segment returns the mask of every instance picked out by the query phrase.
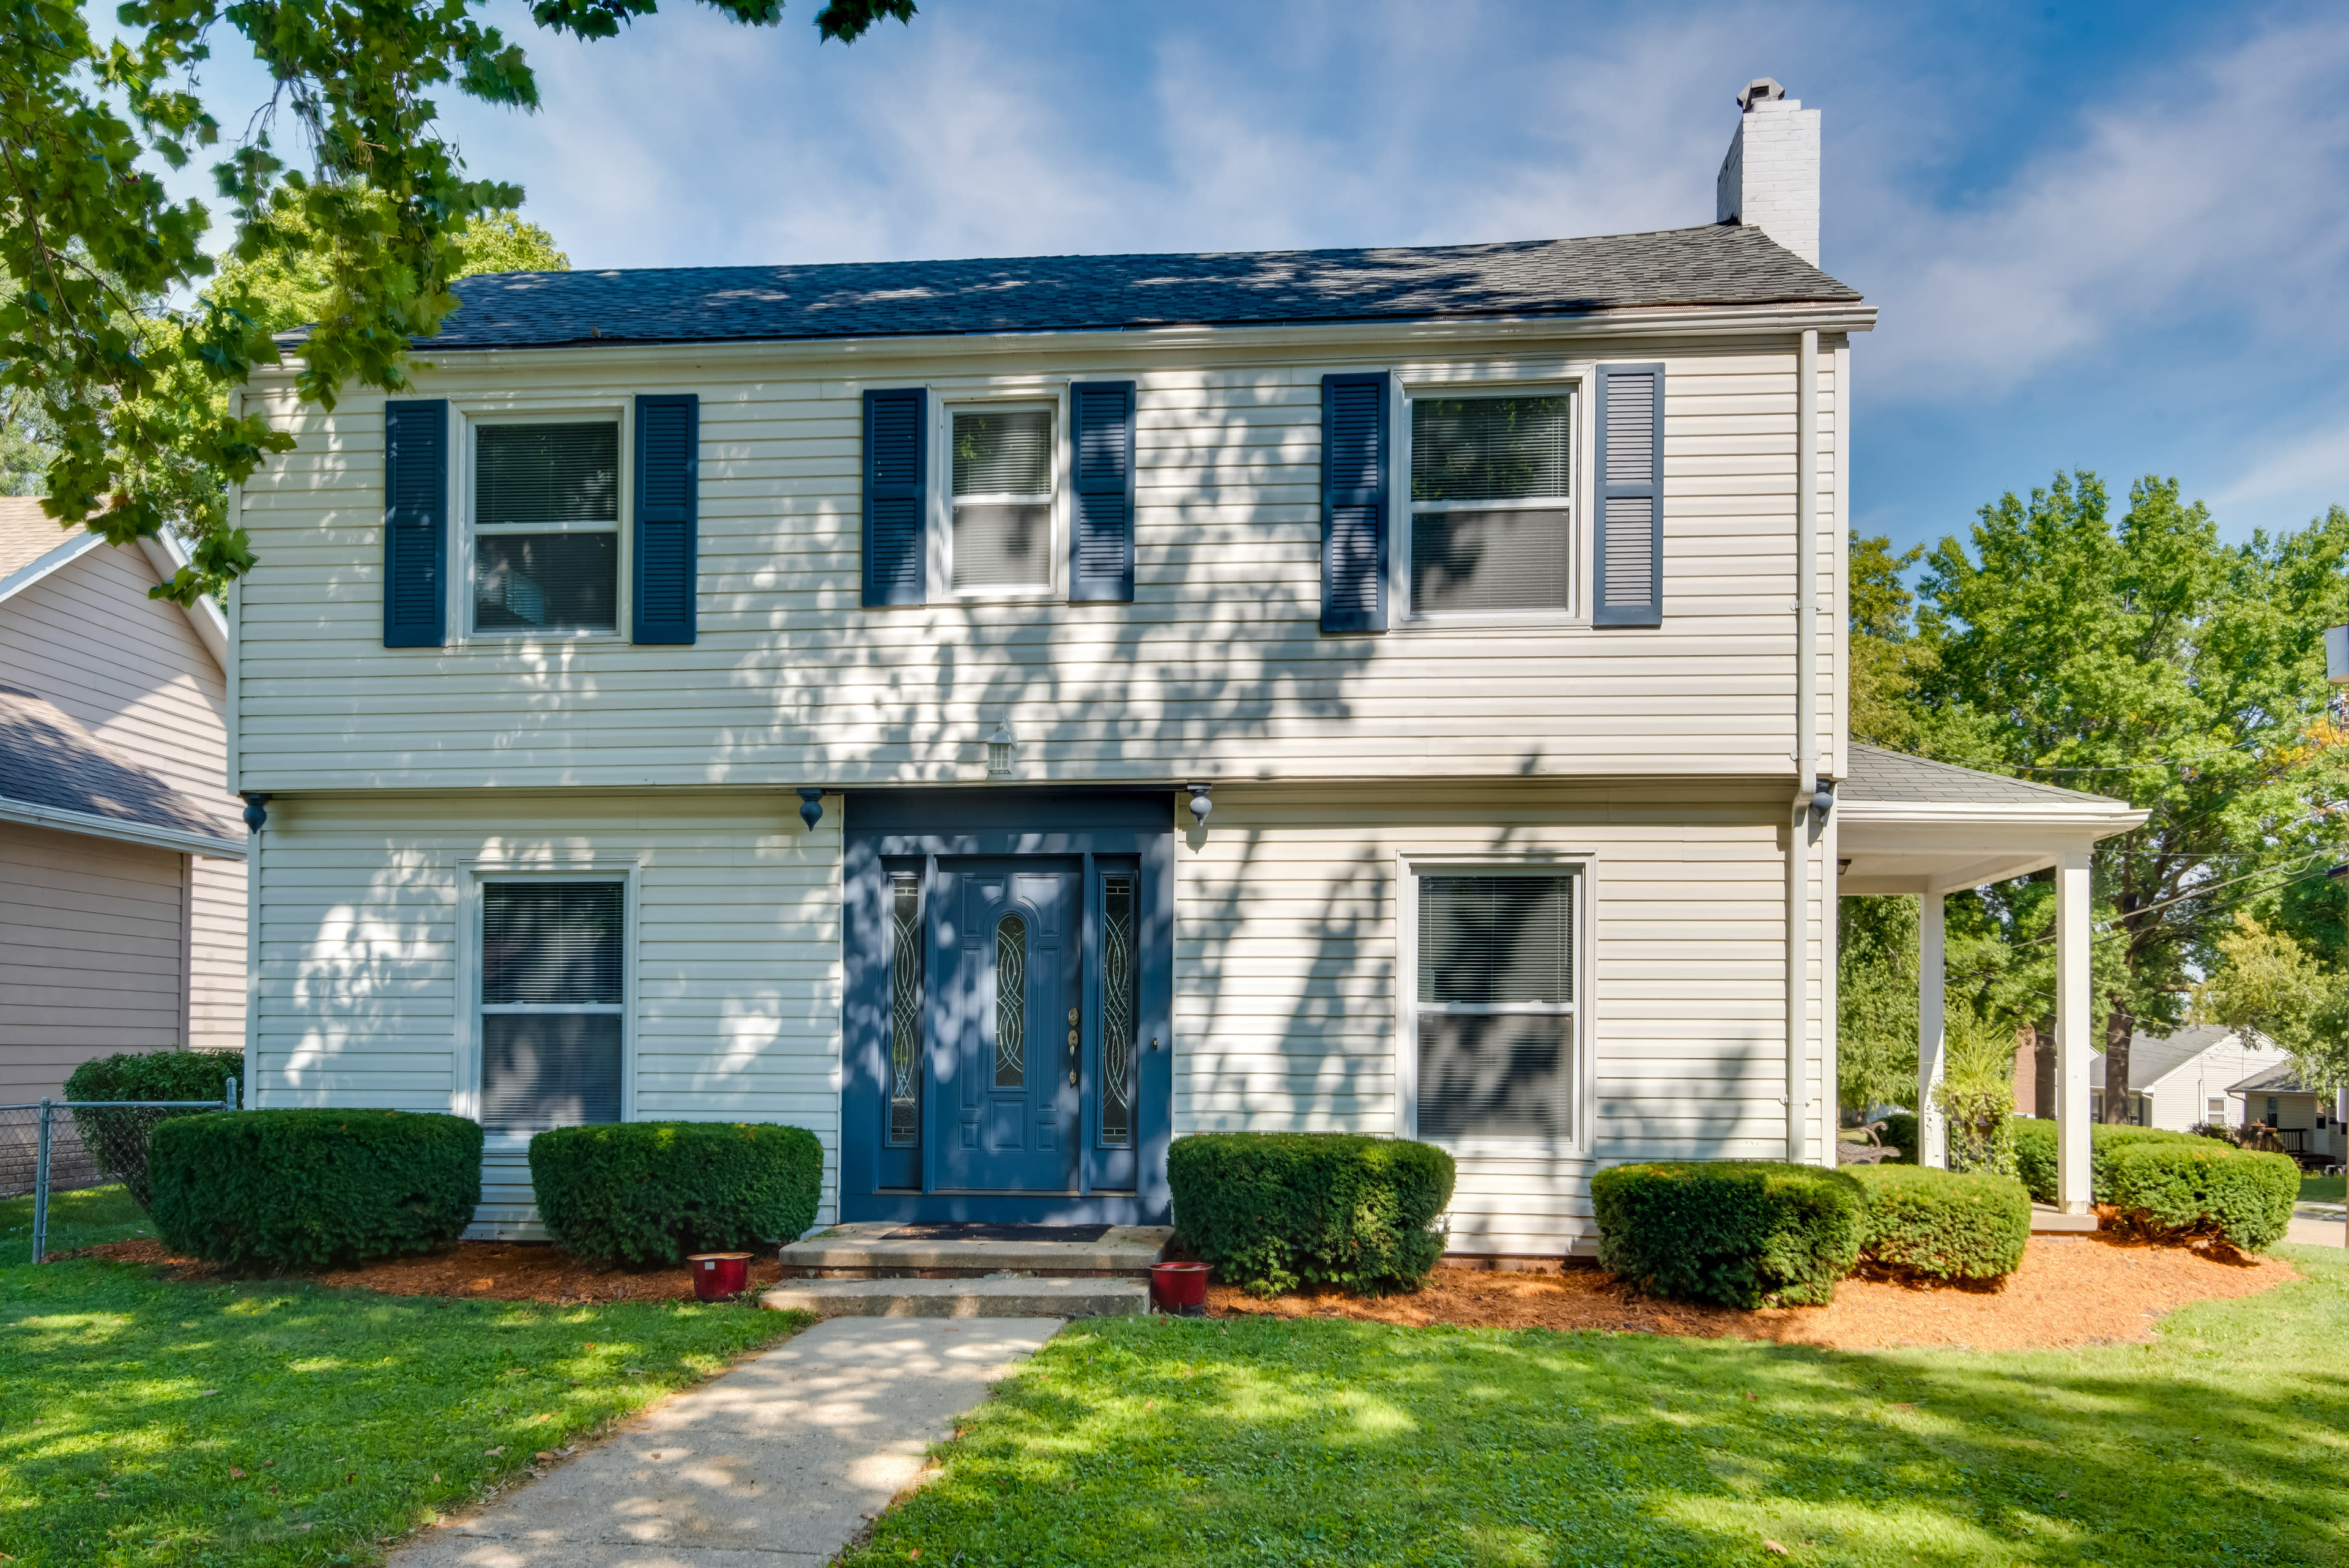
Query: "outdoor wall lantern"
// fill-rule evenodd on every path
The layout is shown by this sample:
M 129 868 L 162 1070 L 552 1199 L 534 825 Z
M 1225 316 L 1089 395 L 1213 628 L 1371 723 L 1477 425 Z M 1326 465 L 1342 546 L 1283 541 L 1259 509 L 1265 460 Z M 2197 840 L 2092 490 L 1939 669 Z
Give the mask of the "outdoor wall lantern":
M 820 786 L 800 787 L 797 792 L 802 802 L 799 813 L 807 829 L 812 831 L 818 826 L 823 815 L 823 790 Z
M 1011 776 L 1018 739 L 1009 723 L 1007 714 L 988 741 L 987 765 L 988 775 L 992 778 L 1007 778 Z
M 246 805 L 242 817 L 251 833 L 260 833 L 267 819 L 267 807 L 273 797 L 269 793 L 247 792 L 241 795 Z
M 1212 809 L 1211 799 L 1212 783 L 1191 783 L 1186 785 L 1190 796 L 1189 805 L 1195 822 L 1202 829 L 1206 826 Z

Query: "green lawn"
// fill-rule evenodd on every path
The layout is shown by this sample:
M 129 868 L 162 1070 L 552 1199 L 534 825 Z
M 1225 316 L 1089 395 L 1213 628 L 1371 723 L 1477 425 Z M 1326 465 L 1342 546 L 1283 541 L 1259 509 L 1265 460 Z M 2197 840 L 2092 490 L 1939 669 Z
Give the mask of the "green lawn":
M 0 1552 L 22 1565 L 311 1564 L 379 1561 L 380 1544 L 517 1472 L 532 1457 L 722 1368 L 731 1355 L 784 1338 L 810 1320 L 744 1307 L 630 1303 L 588 1308 L 393 1297 L 288 1282 L 191 1286 L 159 1282 L 146 1267 L 92 1262 L 25 1264 L 30 1204 L 0 1205 Z M 118 1193 L 67 1194 L 58 1201 L 53 1251 L 130 1234 L 145 1221 Z
M 2349 1182 L 2349 1177 L 2336 1176 L 2305 1176 L 2301 1179 L 2299 1197 L 2301 1201 L 2342 1202 L 2344 1199 L 2344 1184 Z
M 2198 1303 L 2169 1317 L 2154 1345 L 2031 1355 L 1900 1352 L 1854 1354 L 1647 1335 L 1410 1329 L 1333 1321 L 1101 1321 L 1065 1331 L 947 1446 L 938 1480 L 888 1513 L 852 1563 L 1006 1564 L 2319 1564 L 2349 1563 L 2349 1266 L 2337 1250 L 2285 1248 L 2309 1280 L 2245 1302 Z

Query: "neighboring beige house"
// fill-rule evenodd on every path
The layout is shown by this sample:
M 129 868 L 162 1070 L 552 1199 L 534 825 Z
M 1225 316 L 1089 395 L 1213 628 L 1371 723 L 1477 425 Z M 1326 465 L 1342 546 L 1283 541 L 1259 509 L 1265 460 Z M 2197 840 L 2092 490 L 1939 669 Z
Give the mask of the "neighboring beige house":
M 2228 1085 L 2223 1094 L 2240 1097 L 2241 1108 L 2237 1117 L 2213 1116 L 2213 1120 L 2232 1119 L 2244 1128 L 2259 1123 L 2275 1128 L 2286 1152 L 2309 1163 L 2341 1165 L 2349 1147 L 2335 1095 L 2321 1094 L 2302 1081 L 2287 1059 Z
M 57 1095 L 74 1066 L 93 1056 L 126 1050 L 242 1046 L 244 1020 L 246 838 L 226 782 L 225 621 L 209 601 L 188 611 L 147 593 L 178 565 L 169 542 L 110 547 L 88 532 L 67 533 L 30 498 L 0 498 L 0 1104 Z
M 2139 1126 L 2183 1132 L 2200 1123 L 2222 1124 L 2229 1121 L 2229 1089 L 2249 1075 L 2262 1074 L 2289 1061 L 2287 1053 L 2256 1031 L 2237 1032 L 2220 1025 L 2194 1025 L 2165 1036 L 2141 1032 L 2132 1038 L 2129 1072 L 2130 1123 Z M 2098 1054 L 2089 1068 L 2095 1117 L 2104 1118 L 2106 1056 Z

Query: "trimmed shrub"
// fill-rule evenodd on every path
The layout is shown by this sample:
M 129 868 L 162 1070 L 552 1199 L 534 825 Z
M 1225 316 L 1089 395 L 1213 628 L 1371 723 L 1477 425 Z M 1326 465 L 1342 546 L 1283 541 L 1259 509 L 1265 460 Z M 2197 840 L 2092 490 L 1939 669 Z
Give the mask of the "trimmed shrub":
M 1783 1163 L 1723 1161 L 1625 1165 L 1600 1171 L 1592 1182 L 1593 1203 L 1600 1231 L 1599 1263 L 1620 1278 L 1659 1296 L 1718 1303 L 1749 1309 L 1765 1303 L 1825 1304 L 1857 1260 L 1865 1216 L 1865 1190 L 1849 1172 Z
M 2099 1197 L 2117 1208 L 2134 1228 L 2169 1239 L 2209 1237 L 2244 1251 L 2262 1250 L 2285 1234 L 2299 1190 L 2300 1174 L 2296 1163 L 2286 1155 L 2230 1148 L 2206 1138 L 2187 1137 L 2174 1143 L 2138 1142 L 2116 1147 L 2105 1168 L 2110 1195 Z
M 362 1109 L 284 1109 L 198 1114 L 158 1125 L 150 1139 L 150 1214 L 167 1247 L 233 1266 L 316 1268 L 432 1250 L 455 1241 L 480 1202 L 482 1133 L 477 1122 L 450 1115 Z
M 607 1264 L 674 1265 L 689 1252 L 750 1250 L 761 1243 L 795 1240 L 815 1221 L 823 1158 L 818 1138 L 806 1129 L 777 1124 L 636 1122 L 561 1128 L 540 1133 L 530 1141 L 529 1160 L 538 1211 L 553 1240 L 577 1258 Z
M 160 1050 L 149 1052 L 121 1053 L 82 1062 L 66 1081 L 63 1096 L 69 1101 L 208 1101 L 224 1106 L 225 1079 L 243 1074 L 243 1054 L 234 1052 Z M 204 1114 L 195 1109 L 122 1111 L 76 1109 L 71 1113 L 80 1142 L 103 1174 L 120 1181 L 143 1210 L 152 1206 L 148 1168 L 149 1137 L 153 1127 L 163 1120 Z
M 82 1062 L 65 1083 L 64 1096 L 68 1100 L 111 1101 L 154 1100 L 202 1100 L 222 1104 L 226 1077 L 243 1075 L 243 1054 L 234 1051 L 159 1051 L 118 1054 Z
M 2051 1204 L 2056 1201 L 2056 1124 L 2051 1120 L 2020 1116 L 2013 1118 L 2013 1137 L 2019 1176 L 2035 1201 Z M 2092 1202 L 2109 1202 L 2107 1171 L 2110 1158 L 2122 1147 L 2148 1143 L 2201 1143 L 2194 1135 L 2162 1129 L 2096 1123 L 2090 1127 Z
M 1442 1254 L 1445 1238 L 1434 1226 L 1454 1190 L 1455 1167 L 1451 1155 L 1426 1143 L 1347 1134 L 1219 1133 L 1181 1137 L 1169 1147 L 1168 1173 L 1177 1230 L 1219 1280 L 1267 1296 L 1306 1283 L 1337 1286 L 1364 1294 L 1416 1290 Z
M 1866 1206 L 1861 1241 L 1862 1255 L 1887 1270 L 1942 1279 L 1976 1280 L 1996 1278 L 2013 1272 L 2023 1260 L 2031 1225 L 2031 1199 L 2021 1182 L 2010 1178 L 1900 1165 L 1855 1167 L 1849 1171 L 1863 1189 Z

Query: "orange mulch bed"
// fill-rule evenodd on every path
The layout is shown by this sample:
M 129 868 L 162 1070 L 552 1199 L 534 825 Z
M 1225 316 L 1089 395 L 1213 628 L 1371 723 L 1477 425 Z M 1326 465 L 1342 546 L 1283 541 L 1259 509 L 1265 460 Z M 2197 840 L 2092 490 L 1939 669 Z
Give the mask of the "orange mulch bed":
M 627 1272 L 585 1263 L 552 1245 L 512 1242 L 465 1241 L 444 1252 L 377 1262 L 304 1277 L 325 1286 L 362 1288 L 396 1295 L 426 1295 L 558 1303 L 692 1299 L 691 1271 L 685 1267 Z M 233 1273 L 195 1260 L 172 1255 L 154 1238 L 140 1238 L 83 1250 L 71 1255 L 163 1265 L 174 1279 L 192 1281 L 233 1278 Z M 776 1256 L 752 1256 L 749 1282 L 753 1290 L 771 1287 L 781 1278 L 781 1266 Z
M 1832 1305 L 1754 1311 L 1661 1301 L 1630 1291 L 1617 1278 L 1595 1269 L 1570 1268 L 1556 1272 L 1496 1272 L 1440 1266 L 1416 1294 L 1360 1300 L 1335 1294 L 1291 1295 L 1261 1302 L 1233 1287 L 1209 1286 L 1211 1316 L 1340 1317 L 1402 1324 L 1644 1332 L 1859 1349 L 1940 1346 L 1991 1350 L 2036 1349 L 2148 1341 L 2159 1316 L 2190 1301 L 2252 1295 L 2299 1277 L 2290 1264 L 2273 1258 L 2224 1259 L 2186 1247 L 2148 1245 L 2102 1233 L 2075 1237 L 2033 1237 L 2018 1272 L 1991 1285 L 1919 1284 L 1860 1277 L 1842 1282 Z

